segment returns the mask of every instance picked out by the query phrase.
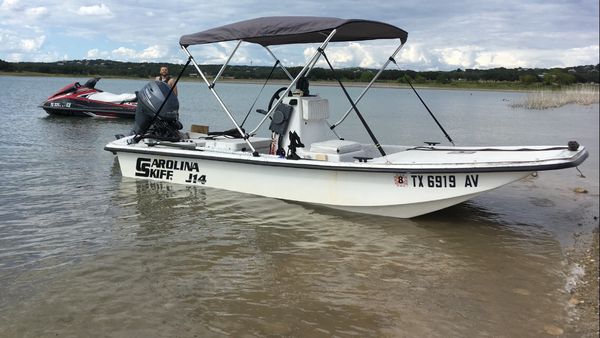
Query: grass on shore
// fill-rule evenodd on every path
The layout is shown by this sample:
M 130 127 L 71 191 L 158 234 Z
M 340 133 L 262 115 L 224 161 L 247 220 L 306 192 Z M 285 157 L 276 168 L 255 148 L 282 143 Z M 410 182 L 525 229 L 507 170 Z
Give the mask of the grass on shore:
M 583 105 L 597 104 L 600 100 L 599 85 L 578 85 L 564 88 L 557 90 L 549 90 L 547 89 L 541 90 L 528 94 L 523 100 L 512 105 L 514 107 L 532 109 L 544 109 L 560 107 L 572 103 Z

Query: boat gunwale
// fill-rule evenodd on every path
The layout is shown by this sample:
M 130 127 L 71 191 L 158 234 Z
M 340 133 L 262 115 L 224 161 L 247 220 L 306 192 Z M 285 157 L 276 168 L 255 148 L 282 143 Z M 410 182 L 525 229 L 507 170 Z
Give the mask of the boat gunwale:
M 332 162 L 304 159 L 299 162 L 295 160 L 279 161 L 256 160 L 262 157 L 253 157 L 251 153 L 207 152 L 214 154 L 227 154 L 238 155 L 238 157 L 227 157 L 206 155 L 207 151 L 203 150 L 190 150 L 180 149 L 176 153 L 168 150 L 160 151 L 147 148 L 140 148 L 117 146 L 113 145 L 114 141 L 105 146 L 104 150 L 109 151 L 116 155 L 120 152 L 174 157 L 178 158 L 195 159 L 267 166 L 274 167 L 284 167 L 301 169 L 355 172 L 390 173 L 473 173 L 508 172 L 529 172 L 555 170 L 576 167 L 584 161 L 589 155 L 585 148 L 581 149 L 576 155 L 570 158 L 540 160 L 536 162 L 551 161 L 554 163 L 524 165 L 477 167 L 459 167 L 455 163 L 453 168 L 449 167 L 417 168 L 403 167 L 399 165 L 378 163 L 367 166 L 363 163 L 358 164 L 354 162 L 350 165 L 339 165 Z M 248 158 L 242 158 L 240 154 L 248 154 Z M 308 161 L 314 161 L 314 163 L 305 163 Z M 447 163 L 435 165 L 448 165 Z

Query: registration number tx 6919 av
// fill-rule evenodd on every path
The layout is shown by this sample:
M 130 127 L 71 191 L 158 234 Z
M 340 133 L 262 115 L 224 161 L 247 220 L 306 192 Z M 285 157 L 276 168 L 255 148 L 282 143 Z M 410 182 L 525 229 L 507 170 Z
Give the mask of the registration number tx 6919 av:
M 422 175 L 416 174 L 399 174 L 394 176 L 394 183 L 400 187 L 407 187 L 409 186 L 419 188 L 454 188 L 458 186 L 469 187 L 477 187 L 479 183 L 479 174 L 467 174 L 464 176 L 464 180 L 460 180 L 456 177 L 462 178 L 461 175 L 432 175 L 426 174 Z M 460 182 L 464 181 L 464 183 Z

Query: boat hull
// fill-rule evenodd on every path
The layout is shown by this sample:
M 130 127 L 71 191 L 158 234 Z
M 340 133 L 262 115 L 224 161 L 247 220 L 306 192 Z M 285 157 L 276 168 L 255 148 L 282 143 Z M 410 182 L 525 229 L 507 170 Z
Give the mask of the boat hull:
M 77 102 L 65 100 L 60 101 L 47 101 L 40 105 L 49 115 L 76 116 L 81 117 L 97 117 L 120 118 L 135 118 L 136 104 L 130 104 L 119 105 L 115 104 L 97 103 L 91 101 L 85 102 Z
M 191 158 L 145 153 L 121 151 L 117 152 L 122 175 L 127 177 L 222 189 L 280 199 L 308 203 L 355 212 L 402 218 L 410 218 L 445 208 L 464 201 L 479 194 L 523 178 L 532 173 L 528 171 L 494 172 L 422 172 L 414 173 L 398 170 L 393 170 L 378 172 L 329 168 L 279 166 L 258 162 L 254 165 L 248 165 L 247 161 L 224 160 L 220 158 Z M 270 162 L 286 161 L 284 158 Z

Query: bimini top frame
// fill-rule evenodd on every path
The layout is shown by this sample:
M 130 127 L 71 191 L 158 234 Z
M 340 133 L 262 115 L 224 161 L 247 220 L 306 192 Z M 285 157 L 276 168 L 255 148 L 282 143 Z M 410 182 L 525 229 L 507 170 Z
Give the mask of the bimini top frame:
M 344 19 L 325 17 L 281 16 L 283 17 L 264 17 L 239 22 L 211 29 L 193 34 L 185 35 L 180 38 L 180 44 L 190 60 L 239 132 L 242 135 L 255 156 L 259 156 L 248 139 L 250 135 L 254 134 L 298 81 L 302 77 L 307 75 L 315 65 L 327 46 L 329 42 L 358 41 L 381 39 L 400 39 L 401 43 L 376 75 L 359 96 L 355 102 L 359 101 L 406 42 L 408 33 L 400 28 L 381 22 L 357 19 Z M 241 42 L 245 42 L 258 44 L 266 48 L 290 79 L 291 82 L 279 99 L 254 129 L 246 135 L 214 89 L 216 82 L 239 47 Z M 239 40 L 237 45 L 212 82 L 208 80 L 189 51 L 188 46 L 221 42 Z M 268 47 L 273 45 L 296 44 L 299 43 L 321 43 L 320 47 L 315 51 L 294 79 Z M 356 108 L 353 102 L 352 106 L 340 120 L 330 128 L 332 129 L 344 120 L 349 113 Z
M 381 22 L 357 19 L 344 19 L 325 17 L 284 16 L 278 17 L 263 17 L 239 22 L 211 29 L 194 34 L 184 35 L 180 38 L 180 45 L 186 47 L 193 45 L 239 40 L 264 46 L 303 43 L 318 43 L 323 40 L 323 36 L 328 36 L 335 28 L 337 35 L 330 42 L 356 41 L 380 39 L 390 39 L 399 38 L 403 45 L 406 41 L 408 33 L 400 28 Z

